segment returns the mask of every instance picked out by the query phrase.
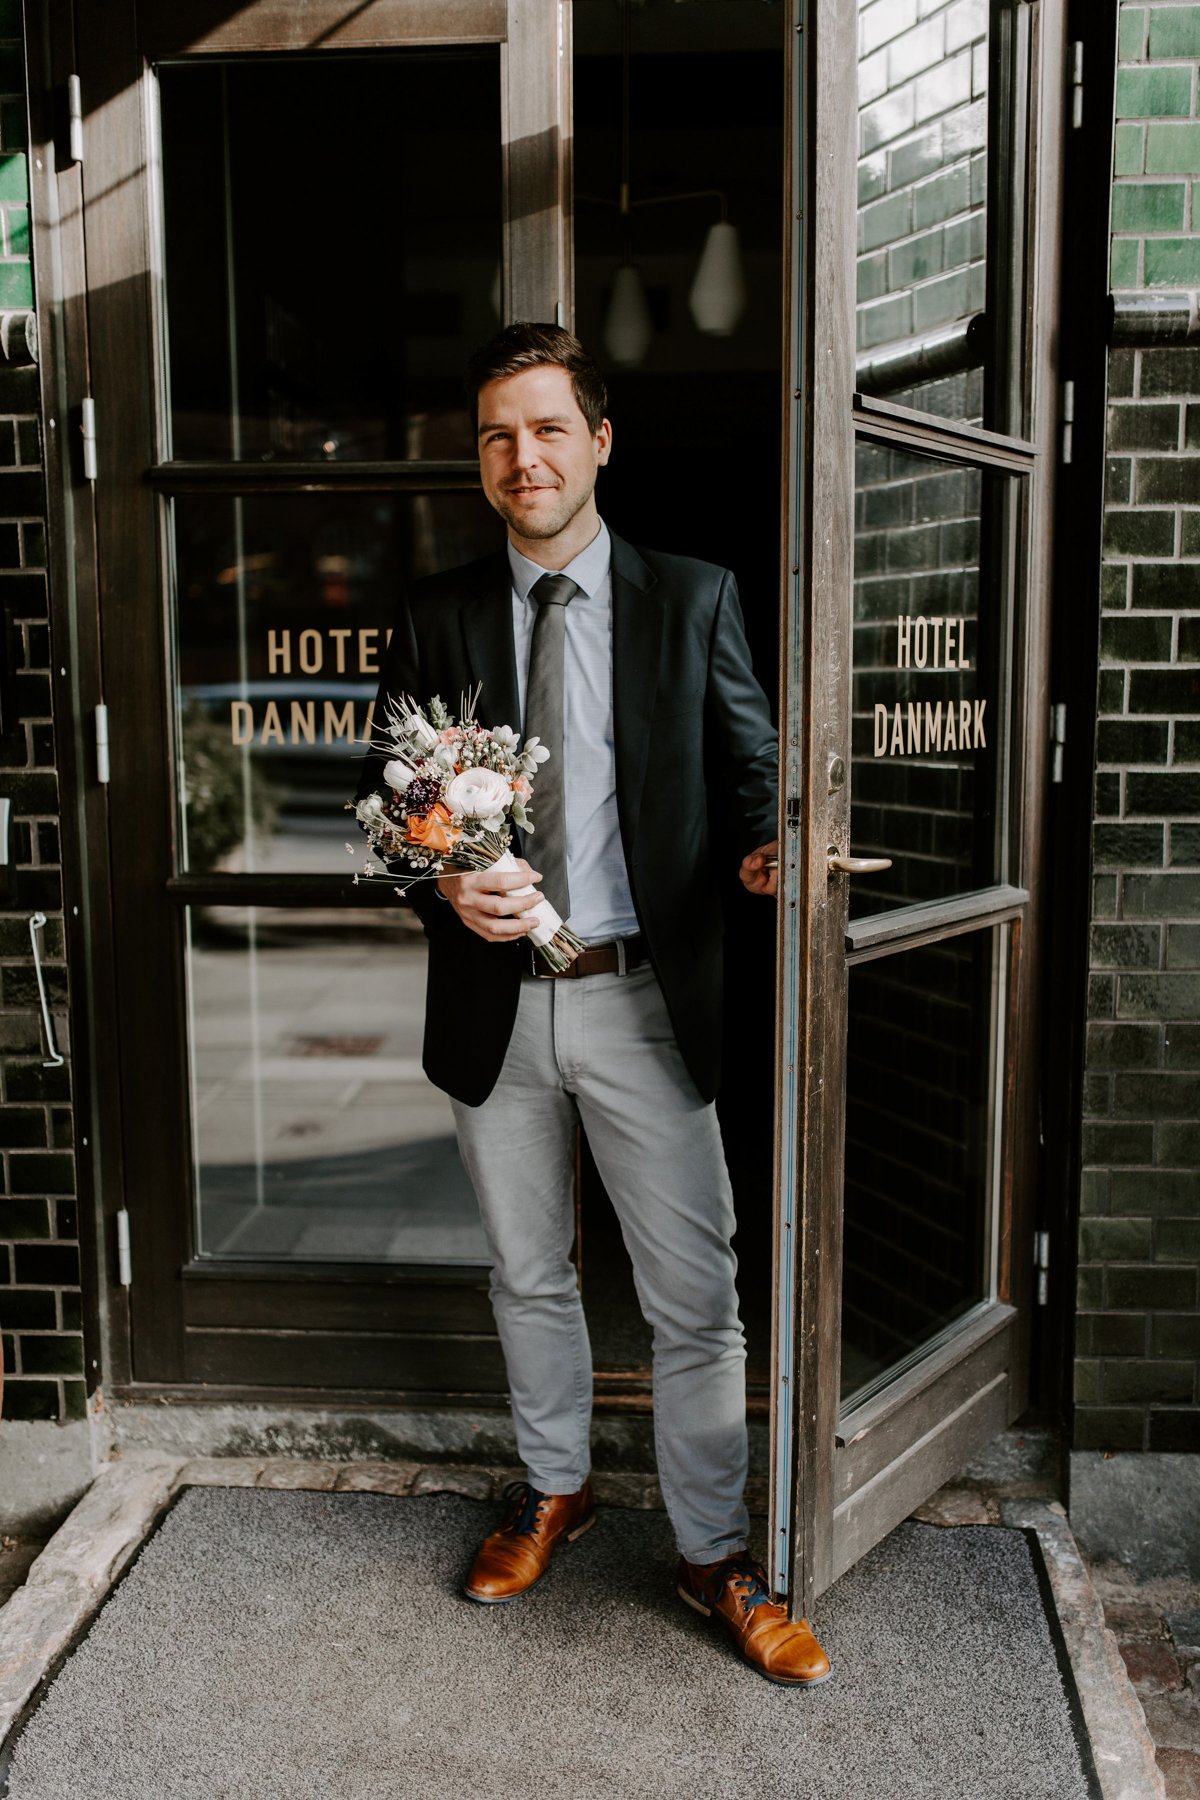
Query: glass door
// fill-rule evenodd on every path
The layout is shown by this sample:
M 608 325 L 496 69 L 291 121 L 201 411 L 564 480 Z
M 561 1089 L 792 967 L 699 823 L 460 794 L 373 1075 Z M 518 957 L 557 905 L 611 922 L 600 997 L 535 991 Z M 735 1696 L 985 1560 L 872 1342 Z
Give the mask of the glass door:
M 134 1278 L 128 1290 L 131 1386 L 364 1394 L 502 1393 L 506 1383 L 487 1292 L 487 1253 L 471 1188 L 459 1161 L 448 1101 L 422 1073 L 426 943 L 413 914 L 382 884 L 355 880 L 365 859 L 351 803 L 399 591 L 406 582 L 497 550 L 502 529 L 483 498 L 461 379 L 466 354 L 498 328 L 514 302 L 549 317 L 570 304 L 563 223 L 564 134 L 540 126 L 562 112 L 564 50 L 557 5 L 531 5 L 510 33 L 503 4 L 467 0 L 442 10 L 283 21 L 277 7 L 149 7 L 81 35 L 83 92 L 110 95 L 88 151 L 84 189 L 99 466 L 95 487 L 104 677 L 112 750 L 108 813 L 126 1189 Z
M 795 14 L 795 120 L 808 110 L 811 165 L 794 156 L 791 505 L 793 583 L 786 637 L 786 889 L 781 927 L 773 1575 L 798 1612 L 1022 1409 L 1025 1375 L 1023 1300 L 1033 1073 L 1029 1058 L 1042 739 L 1036 725 L 1046 652 L 1038 577 L 1044 555 L 1046 468 L 1039 446 L 1051 391 L 1040 374 L 1053 298 L 1040 283 L 1027 204 L 1039 136 L 1029 123 L 1056 88 L 1026 5 L 955 0 L 906 13 L 883 0 L 861 0 L 853 25 L 816 7 Z M 857 60 L 860 104 L 853 112 L 831 70 Z

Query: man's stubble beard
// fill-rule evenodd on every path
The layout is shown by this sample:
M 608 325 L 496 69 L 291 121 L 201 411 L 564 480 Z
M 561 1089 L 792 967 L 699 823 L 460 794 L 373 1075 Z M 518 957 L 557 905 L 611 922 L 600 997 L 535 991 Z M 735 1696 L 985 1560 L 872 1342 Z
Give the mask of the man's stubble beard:
M 559 490 L 558 503 L 548 518 L 536 523 L 521 517 L 507 503 L 507 492 L 502 490 L 493 503 L 500 516 L 516 535 L 531 541 L 554 538 L 566 529 L 591 497 L 595 485 L 594 480 L 590 486 L 569 495 L 565 490 Z

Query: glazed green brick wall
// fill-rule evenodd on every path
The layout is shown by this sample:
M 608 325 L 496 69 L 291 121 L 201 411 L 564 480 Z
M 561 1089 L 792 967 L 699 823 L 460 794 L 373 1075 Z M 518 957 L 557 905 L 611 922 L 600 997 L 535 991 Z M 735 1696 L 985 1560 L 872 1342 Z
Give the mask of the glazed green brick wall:
M 1123 4 L 1120 9 L 1116 95 L 1115 169 L 1112 193 L 1110 286 L 1115 289 L 1158 286 L 1184 288 L 1200 284 L 1200 6 L 1169 0 L 1164 4 Z
M 1078 1255 L 1074 1443 L 1080 1449 L 1200 1452 L 1200 407 L 1200 349 L 1154 349 L 1110 352 L 1098 719 L 1095 759 L 1091 930 Z M 1200 285 L 1200 5 L 1167 1 L 1120 7 L 1110 275 L 1112 288 Z
M 1080 1449 L 1200 1451 L 1200 651 L 1200 349 L 1154 349 L 1110 352 L 1099 698 L 1094 797 L 1092 900 L 1075 1363 L 1075 1446 Z M 1114 183 L 1113 222 L 1151 216 L 1153 184 L 1131 181 L 1132 202 L 1120 201 L 1120 176 Z M 1200 17 L 1195 8 L 1177 8 L 1171 34 L 1157 20 L 1161 7 L 1149 11 L 1149 43 L 1181 43 Z
M 3 1418 L 62 1422 L 86 1412 L 70 1065 L 49 1067 L 31 947 L 29 916 L 39 910 L 48 916 L 41 938 L 45 984 L 58 1046 L 67 1051 L 67 975 L 64 946 L 46 574 L 43 480 L 37 369 L 12 368 L 0 358 L 0 623 L 9 666 L 9 696 L 15 717 L 0 739 L 0 795 L 11 800 L 9 886 L 0 901 L 0 1319 L 5 1374 Z M 0 310 L 32 304 L 26 116 L 19 4 L 0 0 Z

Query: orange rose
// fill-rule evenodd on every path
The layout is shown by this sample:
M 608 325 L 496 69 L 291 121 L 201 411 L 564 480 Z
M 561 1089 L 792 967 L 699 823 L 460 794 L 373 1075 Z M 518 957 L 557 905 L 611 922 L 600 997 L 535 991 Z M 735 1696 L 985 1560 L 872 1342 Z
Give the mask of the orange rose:
M 407 842 L 438 852 L 449 851 L 462 834 L 462 828 L 453 826 L 451 822 L 453 815 L 440 801 L 426 816 L 409 815 L 407 822 Z

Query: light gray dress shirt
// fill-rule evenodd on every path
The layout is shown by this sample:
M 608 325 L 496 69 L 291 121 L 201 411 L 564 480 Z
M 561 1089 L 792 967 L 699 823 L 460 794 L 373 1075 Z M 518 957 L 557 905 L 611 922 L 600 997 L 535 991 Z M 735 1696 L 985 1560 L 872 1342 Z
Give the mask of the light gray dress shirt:
M 561 573 L 571 578 L 581 591 L 567 606 L 564 655 L 564 760 L 567 872 L 572 908 L 569 926 L 586 943 L 604 943 L 639 930 L 630 890 L 618 823 L 613 708 L 613 650 L 610 536 L 604 523 L 589 546 L 560 571 L 544 569 L 507 545 L 513 582 L 512 608 L 522 734 L 523 730 L 532 639 L 538 605 L 529 592 L 543 573 Z M 525 850 L 529 861 L 537 868 L 536 829 Z M 537 823 L 537 786 L 535 778 L 532 817 Z

